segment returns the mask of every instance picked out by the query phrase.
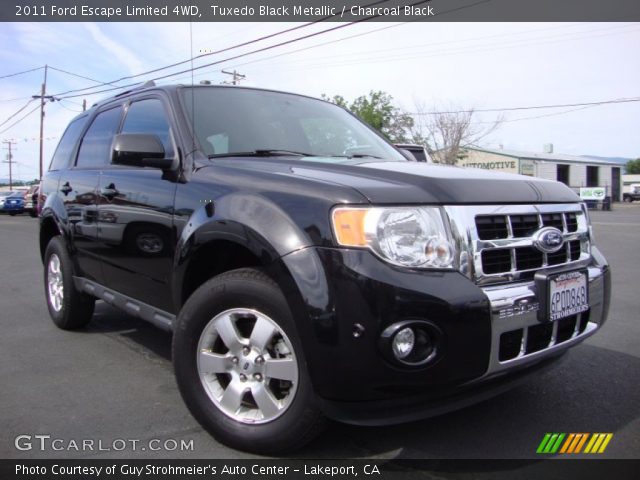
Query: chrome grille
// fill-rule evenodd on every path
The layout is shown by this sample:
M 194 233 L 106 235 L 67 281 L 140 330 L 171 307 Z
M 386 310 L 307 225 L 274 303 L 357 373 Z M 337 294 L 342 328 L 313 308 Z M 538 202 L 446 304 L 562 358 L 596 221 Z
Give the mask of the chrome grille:
M 445 207 L 451 221 L 452 233 L 461 252 L 460 263 L 460 270 L 481 285 L 532 280 L 536 270 L 570 264 L 586 264 L 589 258 L 589 235 L 587 218 L 580 204 L 569 204 L 543 205 L 476 206 Z M 560 250 L 554 253 L 543 253 L 534 246 L 534 234 L 543 227 L 555 227 L 563 233 L 564 245 Z
M 479 239 L 484 240 L 491 240 L 513 238 L 524 238 L 532 236 L 540 227 L 555 227 L 561 231 L 572 232 L 576 232 L 578 228 L 577 217 L 577 212 L 557 212 L 555 213 L 547 213 L 541 214 L 535 213 L 504 215 L 480 215 L 476 216 L 475 221 Z
M 585 313 L 567 317 L 553 322 L 538 324 L 505 332 L 501 334 L 499 348 L 499 361 L 503 362 L 522 357 L 546 349 L 551 346 L 557 345 L 577 337 L 584 332 L 589 321 L 589 311 Z

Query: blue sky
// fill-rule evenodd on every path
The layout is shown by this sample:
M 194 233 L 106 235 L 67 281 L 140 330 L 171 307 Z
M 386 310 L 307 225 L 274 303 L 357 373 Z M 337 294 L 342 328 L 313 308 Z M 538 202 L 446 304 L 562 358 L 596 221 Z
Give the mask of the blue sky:
M 567 104 L 640 97 L 640 23 L 463 23 L 359 24 L 196 72 L 195 81 L 208 79 L 217 84 L 229 78 L 219 71 L 237 69 L 248 78 L 241 84 L 303 93 L 314 96 L 340 94 L 349 99 L 374 90 L 386 90 L 405 111 L 415 111 L 418 103 L 430 109 L 502 108 L 536 105 Z M 109 81 L 190 58 L 190 25 L 186 23 L 1 23 L 0 28 L 0 76 L 47 65 L 101 81 Z M 505 114 L 505 123 L 484 141 L 485 145 L 540 152 L 544 143 L 553 143 L 556 153 L 640 157 L 640 102 L 581 108 L 518 111 Z M 193 23 L 193 53 L 220 49 L 295 26 L 290 23 L 223 23 L 217 24 Z M 13 119 L 0 127 L 0 141 L 15 140 L 15 176 L 24 180 L 38 176 L 38 116 L 37 111 L 7 131 L 1 132 L 37 105 L 35 101 Z M 0 123 L 24 105 L 32 95 L 39 93 L 43 70 L 0 80 Z M 67 122 L 80 110 L 83 97 L 90 104 L 111 94 L 101 93 L 46 104 L 45 166 Z M 338 25 L 320 24 L 196 62 L 195 66 Z M 54 94 L 96 83 L 49 69 L 47 94 Z M 475 120 L 482 125 L 493 120 L 497 113 L 482 113 Z M 180 75 L 161 83 L 190 83 L 190 75 Z M 7 177 L 8 164 L 0 164 L 0 178 Z

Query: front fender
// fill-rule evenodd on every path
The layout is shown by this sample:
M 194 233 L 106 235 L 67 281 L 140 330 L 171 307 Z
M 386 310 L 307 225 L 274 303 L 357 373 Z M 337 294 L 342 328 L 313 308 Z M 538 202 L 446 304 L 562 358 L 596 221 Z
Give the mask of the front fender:
M 214 203 L 206 203 L 200 208 L 194 211 L 188 219 L 179 239 L 179 248 L 188 248 L 192 243 L 199 244 L 215 239 L 221 239 L 240 242 L 255 253 L 261 250 L 257 247 L 267 244 L 276 258 L 313 244 L 310 236 L 296 224 L 286 212 L 272 201 L 260 195 L 235 192 L 220 198 Z M 180 256 L 184 255 L 181 249 Z
M 181 296 L 182 286 L 191 262 L 198 259 L 200 250 L 213 242 L 224 241 L 239 245 L 250 251 L 265 267 L 284 255 L 312 244 L 310 236 L 296 224 L 288 214 L 272 201 L 260 195 L 234 192 L 220 198 L 215 202 L 205 203 L 187 216 L 176 215 L 178 239 L 174 261 L 173 289 L 175 305 L 180 305 L 182 301 Z

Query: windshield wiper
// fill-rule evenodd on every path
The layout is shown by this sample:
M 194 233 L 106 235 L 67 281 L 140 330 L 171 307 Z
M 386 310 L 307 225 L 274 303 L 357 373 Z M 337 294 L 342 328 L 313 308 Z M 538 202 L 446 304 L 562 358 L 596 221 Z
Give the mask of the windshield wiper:
M 382 157 L 377 156 L 369 154 L 353 154 L 349 155 L 331 155 L 331 157 L 340 158 L 345 158 L 349 159 L 356 158 L 367 158 L 382 159 Z
M 255 156 L 262 157 L 289 156 L 315 156 L 309 153 L 295 151 L 283 149 L 258 149 L 253 151 L 239 152 L 231 152 L 227 153 L 207 155 L 209 159 L 213 158 L 232 157 L 236 156 L 241 157 Z

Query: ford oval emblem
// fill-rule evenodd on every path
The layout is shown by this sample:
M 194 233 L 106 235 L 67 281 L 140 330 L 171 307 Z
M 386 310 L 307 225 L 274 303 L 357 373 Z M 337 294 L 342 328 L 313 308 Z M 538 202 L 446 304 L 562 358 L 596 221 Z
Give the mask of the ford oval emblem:
M 564 239 L 561 231 L 554 227 L 545 227 L 535 232 L 533 239 L 533 245 L 540 251 L 544 253 L 553 253 L 558 251 L 564 246 Z

